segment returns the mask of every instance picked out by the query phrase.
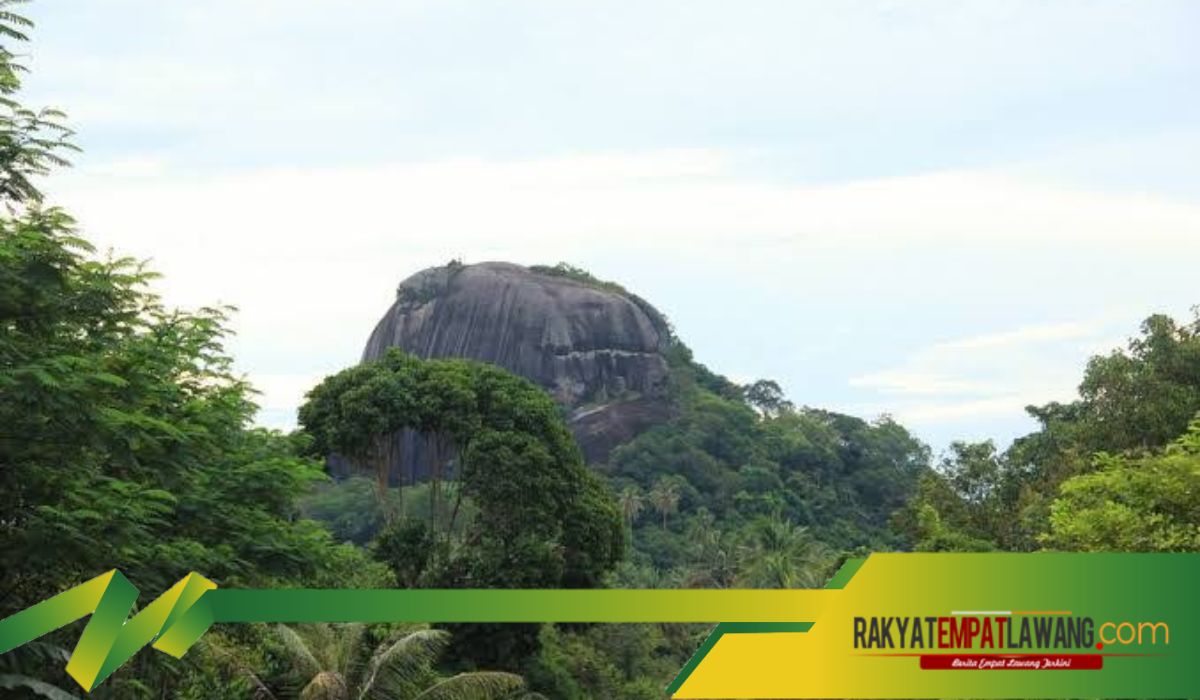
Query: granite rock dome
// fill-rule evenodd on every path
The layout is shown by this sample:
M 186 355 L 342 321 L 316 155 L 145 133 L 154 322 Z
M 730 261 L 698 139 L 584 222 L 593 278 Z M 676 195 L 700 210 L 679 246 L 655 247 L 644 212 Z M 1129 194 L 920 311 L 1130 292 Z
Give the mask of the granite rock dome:
M 649 304 L 617 286 L 599 281 L 573 268 L 526 267 L 501 261 L 469 265 L 453 264 L 419 271 L 399 284 L 395 301 L 377 324 L 364 349 L 363 361 L 375 359 L 394 346 L 424 358 L 460 357 L 493 363 L 542 385 L 569 413 L 569 422 L 589 461 L 602 461 L 613 447 L 669 415 L 665 392 L 668 370 L 665 354 L 672 339 L 664 317 Z

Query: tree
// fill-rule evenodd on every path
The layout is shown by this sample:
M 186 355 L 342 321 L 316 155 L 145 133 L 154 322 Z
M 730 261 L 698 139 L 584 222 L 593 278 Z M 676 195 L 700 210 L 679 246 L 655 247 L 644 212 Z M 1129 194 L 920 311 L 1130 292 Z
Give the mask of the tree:
M 299 456 L 302 445 L 291 437 L 251 427 L 254 391 L 234 371 L 225 348 L 229 308 L 166 309 L 148 286 L 155 276 L 137 261 L 118 257 L 97 258 L 66 212 L 40 206 L 41 195 L 31 179 L 64 162 L 59 153 L 72 149 L 54 111 L 28 111 L 16 101 L 20 71 L 6 42 L 23 39 L 28 22 L 10 10 L 17 2 L 0 0 L 0 130 L 0 197 L 8 214 L 0 217 L 0 543 L 0 618 L 39 602 L 51 592 L 68 588 L 118 567 L 143 591 L 162 591 L 195 569 L 223 585 L 377 585 L 387 573 L 357 550 L 335 544 L 322 526 L 299 517 L 295 499 L 323 476 L 318 465 Z M 98 691 L 98 697 L 171 696 L 179 678 L 158 655 L 142 655 L 120 671 Z M 44 685 L 70 683 L 55 663 L 12 668 L 22 657 L 6 661 L 4 684 L 22 675 Z M 68 633 L 53 633 L 45 641 L 51 648 L 73 644 Z
M 914 550 L 924 552 L 981 552 L 994 550 L 995 546 L 991 541 L 976 537 L 945 523 L 936 508 L 930 502 L 918 502 L 914 540 Z
M 774 417 L 786 412 L 794 411 L 795 407 L 786 397 L 778 383 L 772 380 L 758 380 L 744 387 L 745 402 L 767 417 Z
M 70 165 L 61 154 L 79 150 L 70 141 L 73 132 L 63 124 L 66 115 L 59 110 L 47 108 L 31 109 L 22 105 L 15 97 L 22 85 L 20 77 L 27 69 L 17 62 L 15 53 L 5 45 L 0 47 L 0 199 L 10 211 L 24 204 L 39 204 L 43 195 L 30 178 L 49 174 L 52 168 Z M 28 41 L 26 31 L 33 26 L 31 20 L 11 10 L 27 0 L 0 0 L 0 38 L 6 41 Z
M 816 588 L 822 586 L 827 578 L 834 559 L 828 549 L 813 539 L 806 529 L 777 518 L 760 518 L 749 529 L 745 542 L 742 546 L 737 581 L 739 585 L 751 588 Z
M 469 498 L 478 511 L 477 524 L 464 536 L 474 561 L 467 572 L 464 561 L 447 563 L 443 571 L 455 570 L 472 585 L 516 584 L 513 576 L 531 577 L 518 585 L 593 585 L 621 556 L 623 538 L 617 505 L 587 468 L 554 403 L 542 389 L 495 366 L 464 360 L 421 360 L 393 348 L 378 360 L 353 367 L 325 379 L 311 391 L 299 417 L 317 452 L 368 453 L 374 445 L 407 428 L 431 435 L 459 456 L 459 496 Z M 515 549 L 555 565 L 518 573 L 511 565 Z
M 663 530 L 667 528 L 668 516 L 677 512 L 680 499 L 679 485 L 677 480 L 664 475 L 657 482 L 649 494 L 649 500 L 661 515 Z
M 1027 408 L 1042 425 L 1038 431 L 1017 439 L 1004 454 L 997 454 L 992 443 L 955 443 L 941 470 L 922 479 L 918 496 L 898 514 L 893 523 L 908 535 L 915 548 L 936 551 L 975 551 L 996 548 L 1011 551 L 1032 551 L 1049 544 L 1065 548 L 1120 547 L 1118 538 L 1098 533 L 1103 509 L 1110 519 L 1122 510 L 1118 504 L 1137 501 L 1135 494 L 1122 492 L 1122 480 L 1134 473 L 1120 465 L 1142 464 L 1180 434 L 1200 408 L 1200 332 L 1196 321 L 1182 325 L 1167 317 L 1156 314 L 1142 323 L 1140 336 L 1130 341 L 1125 348 L 1091 358 L 1086 368 L 1078 400 Z M 1101 500 L 1107 492 L 1115 501 L 1108 506 L 1082 505 L 1085 494 Z M 1159 518 L 1138 509 L 1142 525 Z M 1127 533 L 1131 538 L 1146 535 L 1135 526 Z
M 1042 423 L 1042 429 L 1023 441 L 1025 450 L 1045 461 L 1052 446 L 1063 450 L 1075 446 L 1086 458 L 1094 453 L 1163 447 L 1183 433 L 1200 408 L 1200 308 L 1196 308 L 1191 322 L 1181 323 L 1161 314 L 1148 317 L 1141 324 L 1140 335 L 1130 340 L 1124 348 L 1090 358 L 1079 388 L 1080 398 L 1075 402 L 1028 408 L 1029 412 Z
M 7 544 L 0 553 L 4 606 L 19 608 L 53 591 L 118 566 L 140 587 L 159 591 L 194 569 L 222 582 L 315 579 L 355 554 L 338 546 L 312 521 L 298 520 L 295 499 L 323 476 L 313 462 L 297 458 L 298 444 L 284 436 L 249 427 L 255 410 L 248 385 L 230 372 L 230 359 L 224 352 L 226 312 L 218 308 L 189 313 L 164 308 L 145 287 L 150 275 L 130 260 L 93 261 L 78 252 L 88 250 L 63 213 L 50 211 L 0 221 L 0 282 L 6 289 L 0 315 L 6 333 L 0 347 L 0 462 L 6 465 L 0 476 L 0 533 Z
M 618 502 L 628 529 L 632 530 L 633 524 L 640 514 L 644 505 L 644 498 L 639 488 L 635 485 L 630 485 L 626 486 L 620 493 L 618 497 Z
M 313 453 L 322 458 L 335 453 L 369 469 L 374 473 L 379 501 L 389 522 L 394 518 L 388 495 L 392 466 L 398 441 L 397 435 L 404 427 L 413 427 L 424 422 L 417 401 L 417 384 L 421 377 L 415 368 L 416 358 L 398 355 L 391 358 L 391 366 L 381 362 L 369 363 L 350 368 L 327 378 L 308 394 L 308 401 L 300 408 L 299 421 L 313 439 Z M 399 483 L 403 487 L 403 474 Z M 406 363 L 414 366 L 400 367 Z
M 385 573 L 354 548 L 338 546 L 320 525 L 299 517 L 296 499 L 323 476 L 317 464 L 298 456 L 300 445 L 292 438 L 250 427 L 254 411 L 249 385 L 232 374 L 224 348 L 226 312 L 218 308 L 184 312 L 163 308 L 146 286 L 151 275 L 131 260 L 90 260 L 86 243 L 75 235 L 70 219 L 59 211 L 33 212 L 0 221 L 0 378 L 0 522 L 0 616 L 39 602 L 48 592 L 68 588 L 109 569 L 120 568 L 141 590 L 162 591 L 194 569 L 224 585 L 306 584 L 311 585 L 376 585 Z M 153 659 L 146 683 L 173 681 L 153 673 L 164 661 Z M 120 688 L 125 674 L 119 673 L 106 687 Z
M 613 496 L 587 467 L 556 405 L 543 389 L 494 365 L 464 360 L 421 360 L 393 348 L 380 359 L 342 371 L 313 388 L 299 416 L 318 453 L 368 454 L 372 446 L 404 429 L 418 430 L 457 456 L 456 500 L 446 530 L 452 529 L 463 499 L 469 501 L 476 514 L 455 545 L 436 547 L 417 582 L 435 586 L 544 588 L 596 586 L 621 557 L 625 544 L 620 512 Z M 493 667 L 514 668 L 537 649 L 537 626 L 455 625 L 456 643 L 453 653 Z M 411 574 L 402 567 L 396 569 L 402 580 Z M 398 544 L 412 545 L 411 537 Z
M 1130 341 L 1126 350 L 1091 358 L 1079 389 L 1085 412 L 1082 438 L 1095 450 L 1112 451 L 1133 448 L 1161 447 L 1183 433 L 1200 408 L 1200 315 L 1183 325 L 1164 315 L 1153 315 L 1143 322 L 1140 336 Z
M 432 667 L 450 643 L 449 633 L 441 630 L 426 629 L 406 632 L 387 638 L 371 650 L 367 627 L 361 624 L 330 625 L 318 624 L 300 628 L 281 625 L 275 627 L 276 636 L 302 686 L 298 696 L 302 700 L 484 700 L 507 698 L 525 686 L 521 676 L 500 672 L 467 672 L 442 679 Z
M 1070 478 L 1063 483 L 1050 509 L 1050 532 L 1042 539 L 1051 547 L 1075 551 L 1200 551 L 1200 420 L 1196 420 L 1183 436 L 1161 451 L 1140 455 L 1116 455 L 1101 453 L 1094 460 L 1095 471 Z
M 425 523 L 418 520 L 412 519 L 388 524 L 371 545 L 375 558 L 389 565 L 396 577 L 397 584 L 404 588 L 420 587 L 435 555 L 435 546 L 430 529 Z

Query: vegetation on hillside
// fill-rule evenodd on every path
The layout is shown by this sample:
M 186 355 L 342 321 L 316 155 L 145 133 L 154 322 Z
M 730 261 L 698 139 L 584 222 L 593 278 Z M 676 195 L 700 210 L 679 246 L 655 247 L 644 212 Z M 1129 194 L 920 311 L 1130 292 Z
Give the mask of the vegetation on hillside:
M 595 587 L 620 559 L 625 542 L 614 497 L 587 467 L 554 402 L 544 390 L 493 365 L 464 360 L 422 360 L 393 348 L 378 360 L 353 367 L 327 378 L 310 392 L 300 411 L 300 423 L 313 438 L 315 455 L 341 454 L 374 472 L 379 496 L 388 498 L 391 458 L 399 443 L 395 436 L 403 429 L 416 429 L 426 436 L 432 452 L 429 518 L 409 519 L 404 511 L 386 514 L 390 525 L 380 535 L 375 552 L 391 565 L 399 580 L 413 586 L 481 588 L 548 588 Z M 473 663 L 516 669 L 537 649 L 538 628 L 532 625 L 458 625 L 455 654 Z M 443 498 L 441 482 L 450 473 L 458 478 L 453 502 Z M 476 514 L 468 527 L 455 527 L 464 499 Z
M 564 262 L 560 262 L 555 265 L 533 265 L 528 268 L 532 272 L 547 276 L 570 280 L 598 290 L 615 293 L 625 297 L 638 307 L 669 336 L 674 337 L 674 332 L 668 320 L 654 307 L 646 300 L 628 290 L 618 283 L 600 279 L 585 269 Z
M 1186 324 L 1162 315 L 1149 316 L 1125 348 L 1091 358 L 1084 372 L 1079 399 L 1067 404 L 1056 403 L 1027 409 L 1042 425 L 1001 452 L 991 442 L 954 444 L 940 466 L 922 476 L 918 497 L 893 520 L 896 526 L 917 549 L 932 551 L 971 551 L 986 550 L 1031 551 L 1045 548 L 1088 551 L 1196 551 L 1200 492 L 1191 487 L 1200 476 L 1200 462 L 1196 450 L 1197 417 L 1200 410 L 1200 311 Z
M 151 291 L 152 274 L 138 260 L 96 255 L 66 212 L 43 206 L 37 179 L 73 149 L 59 112 L 27 109 L 17 101 L 22 71 L 7 48 L 0 50 L 0 415 L 0 618 L 115 567 L 146 593 L 157 594 L 194 569 L 226 586 L 388 587 L 818 587 L 846 556 L 880 550 L 965 551 L 1200 551 L 1200 318 L 1185 322 L 1153 315 L 1126 347 L 1088 362 L 1076 402 L 1029 408 L 1041 427 L 1001 451 L 992 442 L 956 443 L 935 464 L 927 447 L 889 417 L 869 421 L 791 403 L 769 379 L 741 386 L 706 368 L 670 333 L 670 419 L 615 450 L 607 462 L 587 469 L 552 399 L 531 383 L 489 365 L 457 360 L 420 360 L 400 352 L 334 374 L 312 390 L 300 416 L 303 429 L 289 435 L 253 427 L 253 389 L 230 369 L 226 308 L 170 310 Z M 92 694 L 98 698 L 556 698 L 655 699 L 709 630 L 702 625 L 457 625 L 434 629 L 401 625 L 232 626 L 212 630 L 182 661 L 141 653 Z M 76 698 L 62 667 L 82 627 L 77 623 L 0 658 L 0 687 L 8 698 Z M 417 429 L 435 446 L 431 479 L 396 490 L 385 470 L 400 427 Z M 29 24 L 0 0 L 0 37 L 21 42 Z M 331 451 L 346 457 L 361 474 L 334 484 L 322 469 Z M 577 268 L 561 265 L 536 271 L 627 294 Z

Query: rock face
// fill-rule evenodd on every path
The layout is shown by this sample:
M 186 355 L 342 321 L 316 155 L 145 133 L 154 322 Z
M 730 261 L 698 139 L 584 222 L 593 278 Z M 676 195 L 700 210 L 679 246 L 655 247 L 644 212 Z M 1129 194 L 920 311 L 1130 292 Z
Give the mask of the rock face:
M 664 394 L 668 371 L 665 355 L 671 334 L 664 318 L 652 306 L 610 285 L 557 273 L 548 269 L 532 269 L 509 263 L 490 262 L 472 265 L 451 265 L 423 270 L 400 283 L 394 304 L 377 324 L 364 350 L 363 361 L 377 358 L 393 346 L 425 358 L 461 357 L 493 363 L 544 386 L 569 412 L 569 422 L 589 461 L 602 461 L 613 447 L 669 416 Z M 420 468 L 400 473 L 422 473 Z

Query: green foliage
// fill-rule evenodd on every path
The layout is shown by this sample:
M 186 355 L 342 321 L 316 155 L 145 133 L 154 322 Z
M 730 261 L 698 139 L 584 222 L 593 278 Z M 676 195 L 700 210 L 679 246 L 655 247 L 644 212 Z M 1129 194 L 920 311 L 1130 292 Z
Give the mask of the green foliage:
M 711 629 L 705 625 L 679 625 L 622 624 L 618 625 L 589 625 L 570 628 L 547 626 L 542 629 L 540 653 L 525 675 L 530 686 L 557 700 L 590 700 L 594 698 L 620 698 L 624 700 L 661 700 L 666 685 Z
M 25 674 L 23 669 L 33 669 L 64 666 L 70 658 L 70 651 L 59 646 L 39 641 L 36 641 L 0 656 L 0 690 L 6 691 L 6 696 L 13 695 L 24 697 L 21 693 L 25 693 L 29 696 L 51 700 L 79 700 L 79 696 L 72 691 L 68 691 L 58 685 Z
M 668 516 L 677 512 L 680 499 L 681 484 L 686 483 L 684 479 L 678 476 L 662 475 L 655 483 L 648 495 L 651 505 L 661 514 L 663 530 L 667 529 Z
M 640 490 L 636 485 L 627 484 L 618 495 L 618 504 L 626 523 L 627 529 L 632 530 L 633 524 L 638 518 L 645 506 L 645 498 Z
M 66 115 L 58 110 L 49 108 L 33 109 L 22 105 L 16 96 L 22 86 L 21 74 L 26 72 L 26 67 L 16 61 L 17 56 L 9 47 L 9 41 L 24 42 L 28 40 L 27 33 L 33 22 L 11 9 L 27 0 L 0 0 L 0 39 L 5 42 L 0 48 L 0 198 L 11 210 L 18 205 L 42 202 L 42 193 L 33 183 L 33 178 L 47 175 L 53 167 L 69 165 L 62 153 L 79 150 L 70 142 L 73 132 L 63 124 Z
M 455 505 L 446 516 L 441 498 L 433 497 L 428 529 L 407 522 L 387 531 L 376 547 L 376 555 L 389 563 L 402 584 L 476 588 L 499 587 L 596 587 L 622 556 L 624 544 L 621 516 L 613 496 L 586 466 L 553 401 L 538 386 L 494 366 L 463 360 L 420 360 L 393 348 L 379 360 L 354 367 L 326 379 L 311 391 L 299 417 L 318 450 L 375 460 L 378 484 L 387 484 L 395 433 L 403 429 L 417 430 L 431 441 L 458 475 Z M 536 649 L 536 626 L 457 625 L 455 657 L 468 657 L 476 663 L 513 669 Z M 476 514 L 461 532 L 452 534 L 462 501 L 467 501 Z M 429 487 L 440 491 L 437 468 Z
M 1018 545 L 1017 521 L 1011 517 L 1009 502 L 1011 475 L 991 440 L 978 443 L 955 442 L 951 444 L 949 452 L 940 462 L 938 470 L 924 474 L 919 483 L 917 497 L 893 518 L 894 525 L 906 533 L 918 551 L 985 551 L 998 547 L 1014 547 Z
M 1188 477 L 1167 468 L 1188 460 L 1178 438 L 1200 409 L 1200 337 L 1196 318 L 1184 325 L 1158 314 L 1147 319 L 1125 349 L 1091 358 L 1086 367 L 1078 401 L 1028 408 L 1041 424 L 1040 430 L 1018 439 L 1007 451 L 999 454 L 991 443 L 954 444 L 939 470 L 923 477 L 917 498 L 897 515 L 893 524 L 920 550 L 980 551 L 995 548 L 1013 551 L 1032 551 L 1047 545 L 1067 549 L 1127 549 L 1186 548 L 1195 513 L 1189 509 L 1187 492 L 1176 493 L 1169 514 L 1149 511 L 1159 498 L 1170 500 L 1168 492 L 1151 493 L 1145 479 L 1162 478 L 1162 488 L 1187 486 Z M 1120 536 L 1113 528 L 1125 528 Z
M 928 471 L 928 450 L 889 418 L 870 423 L 834 413 L 792 407 L 774 382 L 762 381 L 743 388 L 695 363 L 689 350 L 676 340 L 669 350 L 671 399 L 677 408 L 674 420 L 652 428 L 614 451 L 600 471 L 608 476 L 633 546 L 612 580 L 615 585 L 640 588 L 819 587 L 832 574 L 843 553 L 862 547 L 881 549 L 904 544 L 889 528 L 889 516 L 915 493 L 920 475 Z M 708 630 L 684 625 L 620 625 L 543 631 L 542 652 L 525 674 L 533 687 L 555 698 L 657 698 Z
M 763 380 L 742 388 L 695 362 L 689 349 L 674 339 L 668 350 L 670 399 L 676 410 L 672 421 L 653 427 L 615 450 L 599 471 L 608 477 L 633 547 L 613 578 L 614 585 L 640 588 L 813 587 L 823 585 L 845 551 L 887 548 L 904 544 L 889 528 L 889 516 L 915 493 L 919 477 L 928 470 L 928 449 L 887 417 L 871 423 L 834 413 L 792 406 L 775 382 Z M 535 662 L 523 670 L 531 686 L 555 698 L 657 698 L 708 630 L 684 625 L 619 625 L 543 630 L 542 649 Z
M 543 265 L 535 265 L 528 267 L 531 272 L 547 276 L 571 280 L 595 288 L 615 292 L 624 296 L 631 296 L 630 292 L 620 285 L 614 282 L 599 279 L 585 269 L 564 262 L 560 262 L 553 266 Z
M 386 563 L 392 570 L 400 587 L 405 588 L 418 587 L 424 578 L 435 555 L 436 544 L 429 527 L 424 521 L 416 519 L 407 519 L 389 524 L 373 542 L 373 552 L 376 559 Z
M 279 697 L 267 683 L 274 674 L 283 672 L 281 663 L 272 650 L 272 638 L 266 625 L 249 625 L 225 630 L 213 629 L 206 633 L 183 659 L 182 672 L 176 671 L 176 678 L 171 689 L 174 697 L 183 700 L 205 700 L 217 696 L 233 699 L 271 700 Z
M 1063 483 L 1050 511 L 1050 530 L 1044 538 L 1045 543 L 1053 548 L 1080 551 L 1200 551 L 1200 421 L 1195 421 L 1184 435 L 1160 452 L 1141 455 L 1116 455 L 1101 453 L 1095 459 L 1096 471 L 1072 477 Z
M 1192 418 L 1200 411 L 1200 315 L 1185 325 L 1163 315 L 1153 315 L 1143 322 L 1140 336 L 1130 341 L 1126 350 L 1095 357 L 1089 361 L 1080 390 L 1080 415 L 1077 421 L 1080 441 L 1093 451 L 1116 451 L 1137 448 L 1162 447 L 1184 432 Z
M 532 272 L 547 276 L 571 280 L 592 288 L 617 294 L 626 298 L 644 312 L 650 320 L 658 326 L 661 332 L 670 339 L 674 341 L 674 332 L 668 320 L 646 300 L 614 282 L 600 279 L 584 269 L 565 262 L 560 262 L 553 266 L 541 265 L 533 265 L 528 268 Z
M 433 666 L 450 644 L 450 635 L 445 631 L 429 629 L 402 629 L 377 640 L 373 630 L 362 624 L 329 625 L 316 624 L 292 627 L 279 625 L 274 628 L 278 648 L 290 668 L 291 682 L 275 693 L 282 697 L 297 697 L 301 700 L 488 700 L 507 698 L 525 686 L 520 676 L 497 672 L 470 672 L 443 678 Z M 299 687 L 298 695 L 287 691 Z
M 917 510 L 914 537 L 916 551 L 931 552 L 981 552 L 994 550 L 995 546 L 991 541 L 973 536 L 968 533 L 945 524 L 937 510 L 927 502 L 922 502 Z
M 326 379 L 310 392 L 308 402 L 301 408 L 300 418 L 318 450 L 353 455 L 370 454 L 379 443 L 393 444 L 392 435 L 404 428 L 413 428 L 444 443 L 447 453 L 462 456 L 458 465 L 460 494 L 478 511 L 474 525 L 464 535 L 464 546 L 440 567 L 438 584 L 480 586 L 592 586 L 620 559 L 623 545 L 619 511 L 612 497 L 583 464 L 581 456 L 554 403 L 539 387 L 494 366 L 463 360 L 420 360 L 394 348 L 378 361 L 353 367 Z M 520 567 L 512 564 L 526 560 L 539 566 Z
M 147 286 L 155 276 L 129 258 L 96 258 L 66 212 L 38 207 L 39 193 L 31 179 L 64 162 L 57 154 L 70 147 L 54 112 L 29 112 L 16 101 L 19 67 L 6 47 L 0 51 L 0 194 L 9 215 L 0 216 L 0 515 L 0 616 L 5 616 L 112 568 L 119 568 L 141 589 L 156 595 L 190 571 L 199 570 L 223 585 L 378 585 L 387 572 L 356 549 L 335 544 L 322 526 L 298 517 L 295 499 L 324 477 L 317 463 L 300 457 L 296 439 L 251 427 L 253 389 L 233 373 L 224 346 L 228 308 L 204 308 L 190 312 L 165 308 Z M 96 697 L 146 698 L 190 694 L 195 688 L 217 687 L 221 697 L 236 689 L 222 682 L 218 669 L 197 663 L 173 667 L 157 655 L 141 655 L 96 691 Z M 58 663 L 42 663 L 18 653 L 4 658 L 3 685 L 14 692 L 55 696 L 53 688 L 72 687 Z M 0 37 L 21 40 L 28 23 L 10 10 L 11 2 L 0 2 Z M 79 631 L 76 626 L 45 638 L 45 649 L 72 645 Z
M 0 0 L 0 197 L 7 213 L 0 224 L 0 617 L 111 568 L 120 568 L 144 591 L 160 591 L 195 569 L 225 585 L 383 586 L 531 587 L 809 587 L 821 585 L 846 552 L 909 547 L 924 551 L 1034 550 L 1043 547 L 1088 551 L 1200 551 L 1200 423 L 1193 422 L 1200 411 L 1200 323 L 1150 316 L 1126 348 L 1090 360 L 1076 402 L 1028 408 L 1042 426 L 1001 453 L 992 442 L 955 443 L 934 470 L 927 449 L 898 424 L 794 406 L 770 379 L 741 387 L 698 363 L 654 307 L 623 288 L 566 263 L 531 270 L 624 296 L 643 310 L 665 335 L 673 418 L 615 450 L 598 475 L 586 468 L 557 408 L 542 389 L 490 365 L 456 360 L 424 361 L 397 351 L 328 378 L 312 392 L 300 415 L 306 433 L 288 436 L 251 427 L 253 390 L 232 371 L 226 343 L 229 308 L 177 311 L 164 307 L 148 287 L 154 275 L 133 259 L 96 257 L 65 211 L 41 208 L 37 181 L 74 149 L 60 111 L 26 108 L 18 99 L 23 69 L 9 45 L 26 40 L 29 21 L 12 11 L 20 0 Z M 533 689 L 553 698 L 656 698 L 708 630 L 696 625 L 458 625 L 436 630 L 320 625 L 295 628 L 249 625 L 211 632 L 181 663 L 141 654 L 95 693 L 96 698 L 489 698 L 524 694 L 521 677 L 480 667 L 522 670 Z M 75 697 L 60 667 L 79 625 L 0 658 L 0 690 L 15 697 Z M 428 437 L 433 473 L 424 485 L 398 474 L 404 493 L 389 490 L 400 428 Z M 328 484 L 316 460 L 335 452 L 375 475 Z M 424 302 L 434 291 L 404 290 L 401 297 Z
M 401 510 L 399 500 L 402 496 L 411 502 L 410 495 L 391 492 L 387 495 L 387 502 L 381 502 L 376 492 L 375 484 L 369 479 L 357 475 L 340 481 L 318 484 L 312 491 L 301 498 L 299 504 L 302 513 L 307 517 L 323 523 L 331 532 L 336 541 L 351 543 L 362 546 L 369 544 L 387 525 L 387 513 Z
M 1029 507 L 1043 524 L 1049 513 L 1049 505 L 1062 481 L 1093 469 L 1092 455 L 1099 452 L 1117 453 L 1162 448 L 1182 434 L 1200 409 L 1200 317 L 1194 313 L 1191 321 L 1183 324 L 1163 315 L 1150 316 L 1141 324 L 1140 334 L 1129 341 L 1125 348 L 1091 358 L 1086 367 L 1078 401 L 1028 408 L 1041 424 L 1041 429 L 1016 441 L 1005 457 L 1010 469 L 1038 501 Z
M 336 545 L 323 527 L 298 517 L 296 499 L 324 477 L 318 464 L 299 457 L 296 440 L 249 426 L 254 409 L 249 386 L 230 372 L 230 360 L 224 352 L 225 309 L 205 309 L 191 313 L 165 309 L 145 286 L 152 276 L 130 260 L 94 260 L 64 214 L 53 210 L 0 219 L 0 384 L 0 512 L 0 591 L 5 615 L 112 568 L 120 568 L 142 590 L 160 592 L 194 569 L 225 585 L 376 585 L 386 574 L 356 549 Z M 166 683 L 152 664 L 141 684 Z M 110 685 L 117 689 L 131 672 L 118 675 Z
M 335 540 L 362 546 L 370 545 L 388 525 L 389 514 L 403 512 L 407 514 L 406 520 L 432 523 L 432 485 L 426 482 L 413 485 L 403 490 L 389 489 L 382 503 L 373 480 L 360 476 L 351 476 L 341 480 L 318 483 L 312 490 L 299 499 L 299 508 L 303 516 L 320 522 L 330 530 Z M 470 500 L 457 498 L 458 490 L 456 482 L 447 482 L 439 498 L 455 503 L 459 507 L 455 519 L 455 533 L 460 533 L 474 522 L 476 510 Z
M 745 588 L 818 588 L 823 586 L 833 572 L 835 557 L 825 546 L 813 539 L 806 529 L 778 519 L 760 518 L 750 525 L 742 542 L 736 584 Z
M 746 403 L 764 415 L 774 417 L 794 410 L 795 406 L 787 400 L 779 384 L 772 380 L 759 380 L 743 388 L 743 393 Z
M 688 349 L 678 344 L 672 357 L 671 392 L 679 414 L 671 422 L 654 427 L 614 451 L 602 471 L 610 476 L 638 555 L 622 575 L 669 585 L 723 586 L 738 583 L 741 566 L 752 566 L 747 555 L 763 521 L 804 533 L 805 538 L 824 543 L 832 551 L 869 547 L 879 549 L 902 544 L 888 526 L 890 515 L 913 495 L 920 474 L 927 469 L 928 450 L 896 423 L 886 418 L 870 423 L 841 414 L 792 407 L 774 382 L 758 381 L 748 389 L 736 386 L 692 361 Z M 825 569 L 815 560 L 796 568 L 777 566 L 778 580 L 817 583 Z M 765 582 L 765 554 L 753 579 Z M 637 569 L 644 565 L 659 570 L 654 575 Z M 806 557 L 788 557 L 788 561 L 804 561 Z M 652 511 L 656 518 L 642 517 Z
M 0 474 L 0 530 L 6 545 L 0 553 L 5 608 L 20 608 L 44 595 L 118 566 L 141 588 L 160 591 L 195 568 L 220 581 L 326 580 L 356 555 L 336 547 L 325 531 L 310 521 L 296 521 L 295 498 L 323 476 L 315 463 L 296 457 L 296 445 L 286 437 L 247 428 L 254 410 L 248 385 L 230 373 L 230 359 L 223 353 L 225 309 L 205 309 L 191 313 L 165 309 L 145 287 L 150 275 L 129 259 L 93 261 L 65 215 L 53 210 L 0 221 L 0 324 L 5 330 L 0 348 L 0 460 L 6 467 Z

